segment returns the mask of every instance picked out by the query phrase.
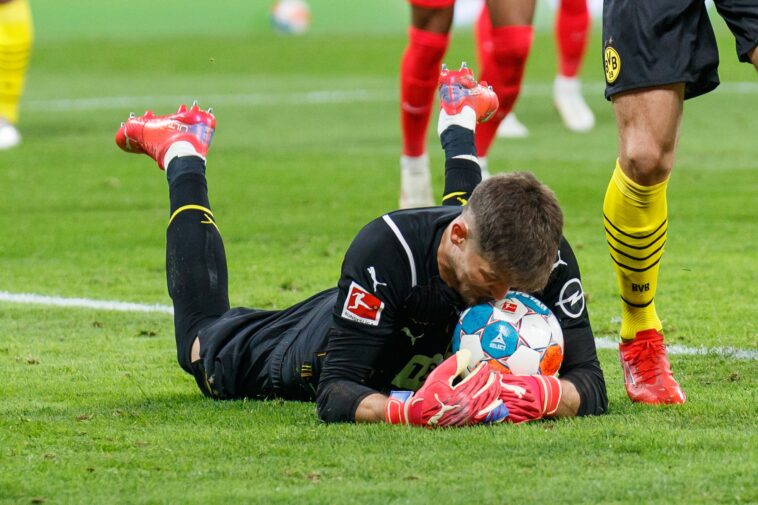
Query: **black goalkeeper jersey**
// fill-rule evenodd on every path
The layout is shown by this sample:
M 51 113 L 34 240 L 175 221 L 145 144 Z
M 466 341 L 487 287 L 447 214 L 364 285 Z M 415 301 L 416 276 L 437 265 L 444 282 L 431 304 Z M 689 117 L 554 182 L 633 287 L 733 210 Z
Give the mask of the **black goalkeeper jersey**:
M 446 226 L 461 213 L 462 207 L 451 206 L 396 211 L 373 220 L 358 233 L 346 253 L 338 286 L 282 311 L 262 311 L 251 309 L 233 309 L 200 332 L 201 350 L 213 393 L 224 398 L 274 396 L 287 399 L 316 400 L 320 417 L 326 421 L 353 421 L 358 404 L 369 394 L 397 389 L 418 389 L 431 371 L 450 350 L 452 333 L 464 305 L 462 299 L 440 279 L 437 261 L 437 249 Z M 606 403 L 603 376 L 599 366 L 575 257 L 568 243 L 563 239 L 550 279 L 543 293 L 532 293 L 554 311 L 563 329 L 565 349 L 560 375 L 576 385 L 582 399 L 580 414 L 601 413 Z

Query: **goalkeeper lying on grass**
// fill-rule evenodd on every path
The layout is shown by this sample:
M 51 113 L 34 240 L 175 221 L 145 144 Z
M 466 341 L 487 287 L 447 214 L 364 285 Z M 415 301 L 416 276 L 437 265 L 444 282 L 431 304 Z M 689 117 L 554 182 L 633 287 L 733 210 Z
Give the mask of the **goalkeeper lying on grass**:
M 552 192 L 528 173 L 509 173 L 482 182 L 473 147 L 473 134 L 477 121 L 486 118 L 498 105 L 493 91 L 476 83 L 468 69 L 441 72 L 440 81 L 441 107 L 438 131 L 446 154 L 446 206 L 391 212 L 370 222 L 359 232 L 346 252 L 338 285 L 280 312 L 229 307 L 225 250 L 208 200 L 205 174 L 207 153 L 217 121 L 210 111 L 201 110 L 195 105 L 168 116 L 131 116 L 118 131 L 115 142 L 125 151 L 148 154 L 167 174 L 171 209 L 167 233 L 167 283 L 173 301 L 178 360 L 184 370 L 192 374 L 204 395 L 219 399 L 274 397 L 317 401 L 319 418 L 327 422 L 385 422 L 432 426 L 456 426 L 507 421 L 516 423 L 555 415 L 572 416 L 604 413 L 607 408 L 605 385 L 581 293 L 566 293 L 566 286 L 580 286 L 578 267 L 568 244 L 562 237 L 562 212 Z M 503 375 L 482 365 L 466 376 L 467 351 L 460 352 L 443 361 L 460 311 L 470 305 L 502 297 L 512 288 L 530 291 L 557 312 L 565 337 L 565 356 L 559 377 Z

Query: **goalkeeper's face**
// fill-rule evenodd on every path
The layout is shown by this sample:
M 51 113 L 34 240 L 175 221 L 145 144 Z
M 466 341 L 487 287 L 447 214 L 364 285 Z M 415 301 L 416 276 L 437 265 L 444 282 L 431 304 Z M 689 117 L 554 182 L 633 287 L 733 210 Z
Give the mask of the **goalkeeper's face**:
M 455 285 L 451 287 L 459 293 L 466 303 L 470 306 L 489 301 L 503 299 L 510 288 L 509 282 L 498 275 L 495 269 L 479 253 L 474 244 L 470 242 L 470 246 L 461 251 L 461 254 L 454 256 Z
M 438 254 L 438 260 L 441 277 L 446 284 L 458 293 L 469 306 L 492 300 L 497 300 L 503 298 L 511 287 L 509 279 L 499 271 L 481 255 L 478 242 L 470 231 L 468 225 L 463 218 L 458 218 L 450 224 L 443 237 Z

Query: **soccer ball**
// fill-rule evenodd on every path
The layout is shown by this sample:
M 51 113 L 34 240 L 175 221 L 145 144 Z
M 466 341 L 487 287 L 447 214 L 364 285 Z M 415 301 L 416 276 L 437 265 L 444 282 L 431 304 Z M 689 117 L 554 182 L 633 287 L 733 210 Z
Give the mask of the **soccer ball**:
M 279 33 L 299 35 L 305 33 L 309 27 L 311 18 L 310 9 L 307 3 L 303 0 L 277 0 L 273 5 L 270 12 L 270 19 L 273 29 Z
M 472 371 L 480 361 L 486 361 L 493 370 L 520 375 L 555 375 L 562 364 L 564 340 L 561 328 L 555 315 L 541 302 L 528 294 L 510 290 L 504 299 L 474 306 L 467 309 L 462 313 L 453 335 L 452 348 L 454 353 L 461 349 L 467 349 L 472 353 L 468 368 Z

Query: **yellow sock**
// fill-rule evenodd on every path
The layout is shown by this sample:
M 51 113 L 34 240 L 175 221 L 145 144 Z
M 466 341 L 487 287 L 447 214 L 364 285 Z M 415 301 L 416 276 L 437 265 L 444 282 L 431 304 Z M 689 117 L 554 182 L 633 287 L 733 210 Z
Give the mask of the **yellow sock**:
M 30 10 L 27 0 L 12 0 L 8 3 L 0 4 L 0 118 L 4 119 L 11 123 L 16 123 L 18 119 L 18 108 L 26 70 L 28 63 L 33 33 Z
M 623 173 L 618 161 L 607 190 L 603 207 L 605 232 L 622 299 L 622 320 L 620 332 L 622 339 L 633 339 L 638 331 L 649 329 L 662 330 L 661 322 L 656 312 L 654 302 L 661 259 L 663 254 L 667 230 L 667 210 L 666 191 L 668 180 L 652 186 L 643 186 L 636 183 Z

